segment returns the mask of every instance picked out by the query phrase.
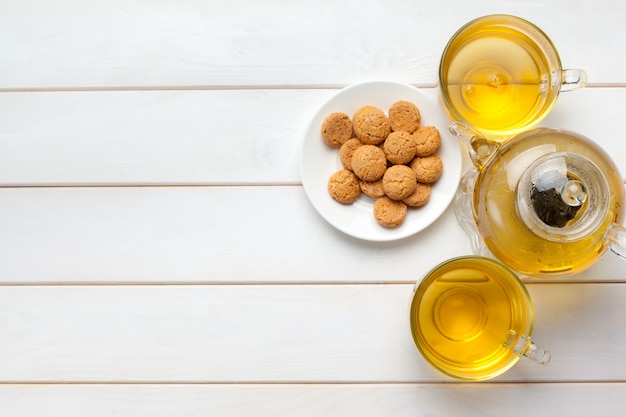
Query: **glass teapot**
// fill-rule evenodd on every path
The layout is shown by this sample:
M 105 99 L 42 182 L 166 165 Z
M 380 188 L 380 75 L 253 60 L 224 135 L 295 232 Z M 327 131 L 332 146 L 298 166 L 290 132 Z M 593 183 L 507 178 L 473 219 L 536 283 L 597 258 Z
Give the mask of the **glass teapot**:
M 474 250 L 477 254 L 493 256 L 520 273 L 531 276 L 554 276 L 578 273 L 593 265 L 608 248 L 626 259 L 626 230 L 621 224 L 624 218 L 624 183 L 616 166 L 604 150 L 587 138 L 571 132 L 545 128 L 532 129 L 514 136 L 504 142 L 496 142 L 485 138 L 464 123 L 454 121 L 450 126 L 450 131 L 466 143 L 474 167 L 464 173 L 455 200 L 455 212 L 460 224 L 471 237 Z

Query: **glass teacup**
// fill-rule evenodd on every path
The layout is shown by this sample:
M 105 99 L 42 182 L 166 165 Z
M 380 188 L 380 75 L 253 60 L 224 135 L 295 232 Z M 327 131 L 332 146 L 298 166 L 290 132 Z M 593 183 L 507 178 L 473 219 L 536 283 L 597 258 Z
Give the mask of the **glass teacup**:
M 587 76 L 583 70 L 562 69 L 560 58 L 554 44 L 541 29 L 524 19 L 507 15 L 487 15 L 471 21 L 461 28 L 452 36 L 442 54 L 439 70 L 439 82 L 443 103 L 452 119 L 465 122 L 484 135 L 500 140 L 537 124 L 548 114 L 554 105 L 560 92 L 586 86 Z
M 549 362 L 551 354 L 543 348 L 531 341 L 534 319 L 532 303 L 526 288 L 513 271 L 498 261 L 478 256 L 466 256 L 445 261 L 429 272 L 415 288 L 410 309 L 410 326 L 415 344 L 426 360 L 434 367 L 446 375 L 463 380 L 485 380 L 498 376 L 512 367 L 523 355 L 543 365 Z

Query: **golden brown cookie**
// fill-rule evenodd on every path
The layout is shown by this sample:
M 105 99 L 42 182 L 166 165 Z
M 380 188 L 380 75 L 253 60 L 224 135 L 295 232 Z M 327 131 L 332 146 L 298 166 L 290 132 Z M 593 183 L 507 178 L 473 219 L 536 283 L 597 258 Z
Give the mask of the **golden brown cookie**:
M 390 133 L 390 134 L 384 142 L 384 147 L 383 147 L 387 160 L 393 164 L 406 164 L 412 161 L 416 153 L 417 146 L 415 138 L 408 131 L 395 131 Z
M 384 196 L 376 200 L 373 210 L 375 218 L 379 224 L 385 227 L 396 227 L 402 224 L 406 216 L 408 208 L 406 204 L 401 201 L 393 200 L 386 196 Z
M 426 157 L 432 155 L 436 152 L 440 145 L 441 141 L 440 133 L 435 126 L 423 126 L 413 133 L 416 140 L 417 145 L 416 156 L 422 157 Z
M 413 193 L 402 201 L 409 206 L 414 207 L 418 207 L 422 206 L 428 202 L 430 198 L 431 190 L 431 185 L 418 182 L 416 187 Z
M 409 165 L 415 173 L 418 182 L 430 184 L 436 181 L 441 176 L 443 169 L 443 162 L 437 154 L 426 157 L 416 157 Z
M 354 150 L 351 161 L 351 168 L 358 178 L 365 181 L 375 181 L 381 179 L 387 168 L 387 161 L 383 151 L 376 146 L 370 145 L 363 145 Z
M 344 168 L 348 170 L 352 170 L 351 165 L 351 160 L 355 149 L 363 145 L 363 144 L 359 139 L 355 138 L 351 138 L 342 145 L 339 150 L 339 157 L 342 164 Z
M 325 142 L 330 146 L 335 147 L 339 147 L 353 136 L 353 125 L 349 116 L 341 112 L 334 112 L 327 116 L 323 122 L 321 130 L 322 136 Z
M 415 172 L 409 167 L 405 165 L 395 165 L 388 168 L 385 173 L 382 180 L 383 186 L 386 196 L 394 200 L 402 200 L 410 195 L 415 190 L 417 183 Z
M 381 197 L 385 195 L 382 183 L 382 180 L 372 181 L 367 181 L 359 180 L 359 184 L 362 192 L 366 195 L 370 197 L 377 198 Z
M 414 132 L 420 127 L 421 117 L 418 107 L 413 103 L 403 100 L 395 102 L 389 109 L 388 114 L 392 131 L 406 131 L 410 133 Z
M 353 172 L 346 170 L 339 170 L 331 175 L 328 181 L 328 191 L 332 198 L 343 204 L 349 204 L 355 201 L 360 196 L 360 186 L 357 178 Z
M 355 134 L 364 144 L 375 145 L 382 143 L 387 137 L 391 131 L 389 120 L 382 110 L 374 106 L 363 106 L 356 111 L 353 117 L 353 129 Z

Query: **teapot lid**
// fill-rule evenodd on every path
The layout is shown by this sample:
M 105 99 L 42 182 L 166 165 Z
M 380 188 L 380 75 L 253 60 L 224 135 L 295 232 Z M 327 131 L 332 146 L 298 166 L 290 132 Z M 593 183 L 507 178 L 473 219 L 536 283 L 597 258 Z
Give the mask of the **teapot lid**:
M 605 176 L 591 160 L 579 154 L 567 152 L 551 152 L 535 160 L 523 173 L 517 186 L 517 199 L 516 204 L 518 215 L 533 232 L 542 237 L 554 241 L 574 241 L 583 238 L 599 228 L 609 208 L 607 197 L 608 186 Z

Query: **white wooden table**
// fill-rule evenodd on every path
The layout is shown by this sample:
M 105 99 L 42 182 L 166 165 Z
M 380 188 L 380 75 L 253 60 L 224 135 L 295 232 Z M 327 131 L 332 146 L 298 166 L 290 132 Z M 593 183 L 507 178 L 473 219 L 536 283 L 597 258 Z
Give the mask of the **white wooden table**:
M 459 383 L 433 371 L 414 347 L 408 327 L 408 304 L 414 282 L 444 259 L 471 253 L 469 241 L 455 220 L 451 207 L 426 231 L 398 242 L 374 243 L 350 238 L 327 224 L 307 200 L 299 176 L 298 155 L 304 129 L 316 110 L 344 86 L 367 80 L 392 80 L 416 85 L 435 98 L 438 61 L 444 45 L 455 30 L 473 17 L 499 12 L 519 15 L 538 24 L 555 41 L 565 67 L 587 69 L 591 84 L 584 90 L 563 94 L 543 125 L 570 129 L 591 137 L 609 152 L 625 174 L 624 107 L 626 100 L 626 6 L 620 1 L 370 1 L 142 0 L 45 1 L 0 0 L 0 416 L 120 417 L 281 416 L 626 416 L 626 264 L 610 254 L 582 275 L 552 281 L 527 281 L 536 309 L 535 339 L 553 352 L 553 360 L 545 369 L 524 360 L 506 374 L 487 383 Z

